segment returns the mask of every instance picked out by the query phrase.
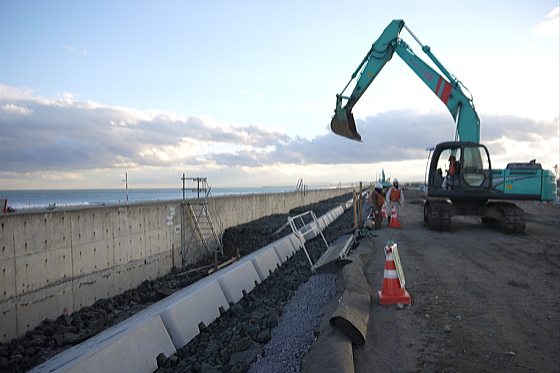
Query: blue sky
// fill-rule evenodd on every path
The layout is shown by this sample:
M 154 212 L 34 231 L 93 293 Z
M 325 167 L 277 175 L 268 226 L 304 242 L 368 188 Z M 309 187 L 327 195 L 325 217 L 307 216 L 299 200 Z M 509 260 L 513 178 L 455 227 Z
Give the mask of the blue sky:
M 471 92 L 482 122 L 481 141 L 490 148 L 494 168 L 535 158 L 549 169 L 558 163 L 559 68 L 558 1 L 475 1 L 459 3 L 447 1 L 353 2 L 349 5 L 336 1 L 94 1 L 0 1 L 0 189 L 114 188 L 122 186 L 122 178 L 127 171 L 131 187 L 180 187 L 180 175 L 207 177 L 213 187 L 294 185 L 302 177 L 311 185 L 374 180 L 383 168 L 387 175 L 406 181 L 423 181 L 427 147 L 453 139 L 455 126 L 445 107 L 395 54 L 353 110 L 364 142 L 360 144 L 331 134 L 328 127 L 336 98 L 370 47 L 392 19 L 403 19 L 415 34 Z M 429 60 L 405 30 L 401 36 L 423 60 Z

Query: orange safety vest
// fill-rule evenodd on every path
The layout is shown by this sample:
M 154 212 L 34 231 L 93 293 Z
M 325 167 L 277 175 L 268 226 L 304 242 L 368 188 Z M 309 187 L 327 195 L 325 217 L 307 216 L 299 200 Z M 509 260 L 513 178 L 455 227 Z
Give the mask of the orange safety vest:
M 450 166 L 449 174 L 450 176 L 454 176 L 455 172 L 456 172 L 457 162 L 458 161 L 454 161 Z
M 378 206 L 382 206 L 385 202 L 384 195 L 383 197 L 382 193 L 374 192 L 377 196 L 377 204 Z
M 391 201 L 400 201 L 401 190 L 399 188 L 398 190 L 393 187 L 391 187 L 390 200 Z

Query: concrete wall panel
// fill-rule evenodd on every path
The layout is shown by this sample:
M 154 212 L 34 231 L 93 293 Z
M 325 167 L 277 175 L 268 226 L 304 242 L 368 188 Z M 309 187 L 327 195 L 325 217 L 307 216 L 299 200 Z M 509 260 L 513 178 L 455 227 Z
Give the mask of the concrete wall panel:
M 66 281 L 72 278 L 72 252 L 70 247 L 58 249 L 49 250 L 42 252 L 33 253 L 20 258 L 16 258 L 15 267 L 16 291 L 18 296 L 31 292 L 46 288 L 55 284 L 59 281 Z
M 93 273 L 77 278 L 72 281 L 72 287 L 73 299 L 75 310 L 79 310 L 81 308 L 92 304 L 99 299 L 107 298 L 117 294 L 119 294 L 119 292 L 114 291 L 114 278 L 113 269 L 106 269 L 106 270 Z
M 17 220 L 5 219 L 0 222 L 0 261 L 7 259 L 15 259 L 15 242 L 14 240 L 15 224 L 19 224 Z
M 15 269 L 15 265 L 16 261 L 14 257 L 0 260 L 0 299 L 4 301 L 17 295 L 16 284 Z
M 34 328 L 38 323 L 46 318 L 55 319 L 67 310 L 69 314 L 76 310 L 73 300 L 72 281 L 67 281 L 58 283 L 53 286 L 47 287 L 40 290 L 24 294 L 17 298 L 17 317 L 18 335 L 22 335 L 27 331 Z
M 8 342 L 15 336 L 19 335 L 17 325 L 18 321 L 17 312 L 16 298 L 10 298 L 3 302 L 0 302 L 0 341 Z
M 97 241 L 75 245 L 73 252 L 72 264 L 74 276 L 83 276 L 111 268 L 114 266 L 114 257 L 113 244 L 106 241 Z
M 60 212 L 56 213 L 42 213 L 25 215 L 24 219 L 18 219 L 13 224 L 14 231 L 15 255 L 18 256 L 34 254 L 47 251 L 58 248 L 71 246 L 70 237 L 70 232 L 71 226 L 70 221 L 65 212 Z

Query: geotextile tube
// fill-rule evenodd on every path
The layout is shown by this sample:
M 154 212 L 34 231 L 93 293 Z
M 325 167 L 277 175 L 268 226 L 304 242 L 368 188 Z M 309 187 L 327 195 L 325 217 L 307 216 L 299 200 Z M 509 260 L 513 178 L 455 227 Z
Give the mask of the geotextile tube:
M 353 260 L 342 268 L 342 275 L 344 282 L 344 291 L 338 305 L 329 322 L 332 327 L 347 336 L 354 344 L 359 345 L 364 344 L 367 333 L 371 303 L 371 289 L 363 272 L 363 267 L 369 257 L 373 252 L 373 244 L 368 238 L 363 238 L 354 252 L 347 258 Z
M 362 238 L 357 247 L 352 254 L 335 264 L 339 267 L 342 275 L 338 277 L 337 282 L 338 294 L 342 293 L 342 296 L 333 298 L 322 310 L 325 315 L 333 315 L 328 321 L 325 317 L 321 323 L 319 330 L 319 336 L 304 359 L 302 366 L 302 373 L 354 373 L 353 348 L 354 339 L 361 340 L 364 344 L 369 318 L 371 291 L 363 272 L 364 265 L 373 253 L 373 243 L 366 238 Z
M 313 348 L 305 357 L 302 368 L 302 372 L 307 373 L 354 373 L 354 368 L 352 344 L 349 338 L 335 330 L 331 326 L 327 324 L 314 344 Z

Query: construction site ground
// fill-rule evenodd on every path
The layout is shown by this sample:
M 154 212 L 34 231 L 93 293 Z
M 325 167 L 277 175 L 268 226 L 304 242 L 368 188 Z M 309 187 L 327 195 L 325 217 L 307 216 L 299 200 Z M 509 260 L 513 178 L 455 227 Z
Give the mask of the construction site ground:
M 375 232 L 374 254 L 370 258 L 364 270 L 373 294 L 373 298 L 366 344 L 354 348 L 354 367 L 356 373 L 383 372 L 560 372 L 560 205 L 520 201 L 516 203 L 526 212 L 527 224 L 525 234 L 504 234 L 483 225 L 478 217 L 453 217 L 452 232 L 427 231 L 423 223 L 423 192 L 407 189 L 405 203 L 398 218 L 403 225 L 402 229 L 390 229 L 385 221 L 382 229 Z M 385 260 L 383 248 L 389 240 L 397 243 L 406 280 L 405 286 L 411 297 L 411 305 L 400 308 L 396 306 L 379 306 L 376 292 L 381 290 Z

